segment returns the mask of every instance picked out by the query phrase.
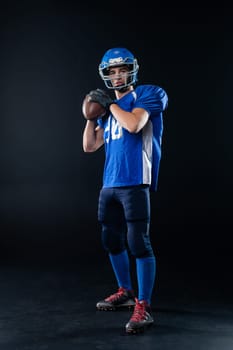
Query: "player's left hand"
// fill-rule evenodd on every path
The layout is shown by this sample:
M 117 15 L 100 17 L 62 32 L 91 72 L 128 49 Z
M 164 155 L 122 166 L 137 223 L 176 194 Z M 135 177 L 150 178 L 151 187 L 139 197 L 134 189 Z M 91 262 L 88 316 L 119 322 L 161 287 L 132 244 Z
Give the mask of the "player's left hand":
M 104 107 L 105 110 L 108 110 L 110 105 L 115 102 L 113 100 L 104 90 L 98 89 L 97 89 L 89 92 L 90 101 L 95 102 L 97 102 Z

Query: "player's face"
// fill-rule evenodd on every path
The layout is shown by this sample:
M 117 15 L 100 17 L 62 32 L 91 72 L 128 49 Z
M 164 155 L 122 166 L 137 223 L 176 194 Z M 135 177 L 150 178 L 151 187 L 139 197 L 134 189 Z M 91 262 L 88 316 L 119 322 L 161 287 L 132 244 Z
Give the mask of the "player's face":
M 126 84 L 129 74 L 129 69 L 126 65 L 122 65 L 124 66 L 112 67 L 109 70 L 109 77 L 111 81 L 113 87 L 118 87 Z

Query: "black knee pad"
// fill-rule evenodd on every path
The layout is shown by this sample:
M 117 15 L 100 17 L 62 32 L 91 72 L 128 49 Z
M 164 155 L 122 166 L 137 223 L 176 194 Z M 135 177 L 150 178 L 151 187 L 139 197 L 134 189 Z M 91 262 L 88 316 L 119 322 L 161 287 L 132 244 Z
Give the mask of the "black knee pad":
M 137 258 L 153 256 L 153 251 L 150 240 L 149 231 L 149 223 L 146 221 L 139 221 L 137 222 L 132 222 L 128 223 L 128 233 L 127 237 L 128 241 L 128 244 L 131 254 Z
M 122 233 L 112 227 L 111 226 L 102 224 L 102 242 L 104 249 L 108 252 L 112 254 L 118 254 L 124 250 L 125 248 L 125 233 Z

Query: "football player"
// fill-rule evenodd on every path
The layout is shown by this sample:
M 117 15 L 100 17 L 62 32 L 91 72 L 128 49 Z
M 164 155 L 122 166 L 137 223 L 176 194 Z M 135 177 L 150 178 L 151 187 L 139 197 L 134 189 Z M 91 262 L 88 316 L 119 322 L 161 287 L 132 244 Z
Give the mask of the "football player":
M 90 99 L 101 104 L 107 111 L 105 116 L 92 120 L 87 120 L 83 134 L 83 146 L 84 152 L 94 152 L 104 145 L 105 151 L 105 163 L 103 173 L 103 185 L 100 191 L 98 207 L 98 218 L 102 228 L 102 239 L 103 247 L 107 251 L 117 285 L 116 292 L 96 303 L 97 310 L 116 310 L 120 308 L 132 308 L 132 315 L 125 327 L 126 333 L 133 334 L 143 331 L 154 322 L 151 310 L 151 302 L 156 276 L 156 260 L 150 238 L 150 220 L 151 216 L 150 199 L 151 192 L 157 191 L 163 129 L 163 114 L 168 104 L 168 96 L 164 89 L 159 86 L 152 84 L 137 85 L 139 66 L 137 60 L 129 50 L 123 47 L 116 47 L 108 50 L 104 55 L 99 65 L 99 74 L 107 89 L 114 91 L 114 99 L 105 90 L 97 89 L 89 92 Z M 131 258 L 135 259 L 137 287 L 133 289 L 130 265 Z

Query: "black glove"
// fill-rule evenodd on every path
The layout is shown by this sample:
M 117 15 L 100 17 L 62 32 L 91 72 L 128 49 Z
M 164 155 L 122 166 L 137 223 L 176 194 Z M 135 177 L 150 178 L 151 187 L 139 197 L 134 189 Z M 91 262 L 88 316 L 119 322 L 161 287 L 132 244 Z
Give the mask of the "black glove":
M 104 90 L 98 89 L 90 91 L 89 95 L 90 97 L 90 101 L 97 102 L 104 107 L 104 109 L 108 110 L 110 105 L 115 102 L 113 100 Z

